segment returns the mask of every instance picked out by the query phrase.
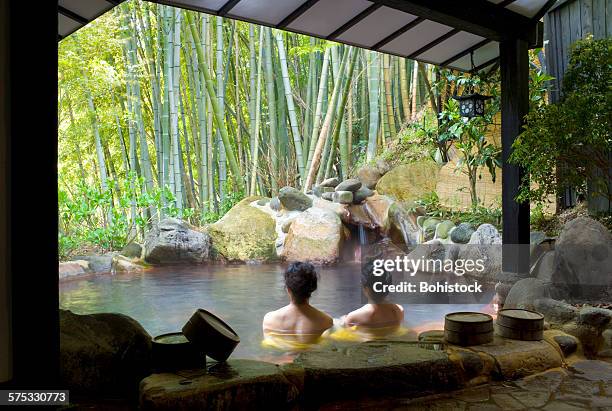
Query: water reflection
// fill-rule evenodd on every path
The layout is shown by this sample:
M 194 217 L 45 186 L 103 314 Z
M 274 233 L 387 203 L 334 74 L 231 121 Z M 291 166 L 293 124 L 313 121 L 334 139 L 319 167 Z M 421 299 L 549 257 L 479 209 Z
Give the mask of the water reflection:
M 189 266 L 157 268 L 143 273 L 111 275 L 102 275 L 86 279 L 60 283 L 60 307 L 81 314 L 104 312 L 116 312 L 126 314 L 138 320 L 152 336 L 178 331 L 197 308 L 205 308 L 221 317 L 232 326 L 241 337 L 241 341 L 234 353 L 234 357 L 282 359 L 282 354 L 296 349 L 285 341 L 276 341 L 276 350 L 270 350 L 270 344 L 262 343 L 263 337 L 261 322 L 265 313 L 285 305 L 287 296 L 283 281 L 283 265 L 231 265 L 227 266 Z M 311 298 L 311 303 L 334 318 L 338 318 L 361 306 L 360 266 L 356 264 L 347 264 L 337 267 L 321 268 L 318 288 Z M 401 330 L 408 330 L 401 338 L 414 338 L 425 323 L 431 329 L 440 328 L 433 322 L 442 321 L 446 313 L 457 311 L 470 311 L 482 309 L 482 305 L 404 304 L 405 319 Z M 345 332 L 356 331 L 359 338 L 377 337 L 371 330 L 349 330 Z

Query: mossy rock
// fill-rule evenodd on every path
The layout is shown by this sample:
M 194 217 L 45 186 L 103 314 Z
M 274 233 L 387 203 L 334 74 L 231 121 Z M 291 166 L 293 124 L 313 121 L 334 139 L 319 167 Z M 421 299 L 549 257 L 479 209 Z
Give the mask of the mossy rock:
M 421 161 L 413 163 L 401 165 L 391 170 L 380 179 L 376 185 L 376 189 L 379 194 L 387 195 L 399 201 L 412 202 L 434 191 L 435 190 L 440 167 L 434 161 Z
M 275 245 L 276 235 L 274 219 L 268 214 L 248 204 L 263 197 L 251 196 L 241 201 L 235 206 L 221 219 L 208 227 L 208 232 L 212 238 L 213 247 L 221 256 L 230 261 L 246 261 L 250 260 L 269 261 L 276 259 Z

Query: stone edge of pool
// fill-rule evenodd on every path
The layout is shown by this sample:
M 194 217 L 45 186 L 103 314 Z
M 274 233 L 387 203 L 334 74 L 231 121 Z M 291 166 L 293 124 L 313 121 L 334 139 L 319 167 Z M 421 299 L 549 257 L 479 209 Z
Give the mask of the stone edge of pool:
M 467 347 L 449 345 L 441 352 L 418 347 L 413 343 L 390 341 L 367 342 L 347 347 L 305 352 L 298 355 L 292 363 L 281 365 L 255 360 L 235 359 L 209 367 L 206 373 L 201 370 L 187 370 L 174 373 L 151 374 L 140 382 L 140 408 L 145 410 L 238 409 L 288 409 L 298 403 L 313 404 L 349 398 L 388 396 L 419 397 L 479 385 L 494 380 L 513 380 L 561 366 L 575 357 L 582 357 L 579 350 L 573 353 L 567 349 L 567 340 L 574 339 L 576 348 L 581 346 L 576 338 L 557 330 L 546 330 L 542 341 L 523 341 L 507 339 L 496 336 L 491 344 Z

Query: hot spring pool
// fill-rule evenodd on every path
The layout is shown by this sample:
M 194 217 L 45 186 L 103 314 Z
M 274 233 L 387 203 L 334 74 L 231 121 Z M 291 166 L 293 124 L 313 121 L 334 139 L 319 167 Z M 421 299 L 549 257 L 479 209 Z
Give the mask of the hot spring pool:
M 283 265 L 264 265 L 175 266 L 171 267 L 158 267 L 146 272 L 134 274 L 100 275 L 90 278 L 60 282 L 60 307 L 82 315 L 100 312 L 116 312 L 126 314 L 136 319 L 152 336 L 178 331 L 197 308 L 205 308 L 217 314 L 230 324 L 242 339 L 232 356 L 236 358 L 267 358 L 281 354 L 262 347 L 261 342 L 263 337 L 261 323 L 264 314 L 287 304 L 287 297 L 283 282 Z M 313 305 L 337 318 L 360 306 L 361 296 L 359 282 L 360 264 L 344 264 L 338 266 L 319 269 L 320 283 L 311 301 Z M 444 315 L 449 312 L 491 309 L 482 305 L 466 304 L 405 304 L 405 326 L 417 332 L 442 328 Z

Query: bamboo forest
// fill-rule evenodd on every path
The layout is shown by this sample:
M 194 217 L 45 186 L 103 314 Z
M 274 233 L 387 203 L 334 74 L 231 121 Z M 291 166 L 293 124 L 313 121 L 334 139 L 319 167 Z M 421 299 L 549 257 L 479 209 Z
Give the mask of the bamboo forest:
M 332 175 L 348 176 L 356 165 L 373 160 L 389 143 L 398 139 L 407 125 L 438 104 L 432 89 L 433 66 L 296 34 L 136 0 L 123 5 L 60 43 L 59 62 L 60 181 L 61 245 L 69 249 L 84 240 L 108 248 L 119 247 L 140 235 L 146 226 L 163 215 L 181 216 L 194 222 L 213 222 L 246 194 L 274 195 L 283 185 L 307 190 L 316 182 Z
M 501 151 L 499 138 L 490 138 L 499 122 L 499 64 L 470 75 L 390 55 L 243 22 L 143 1 L 128 1 L 59 43 L 59 172 L 60 254 L 65 257 L 76 251 L 120 249 L 131 241 L 142 241 L 148 229 L 165 216 L 178 217 L 198 227 L 215 222 L 243 198 L 255 195 L 272 198 L 286 185 L 310 195 L 325 178 L 347 179 L 356 176 L 360 166 L 385 162 L 383 173 L 398 165 L 429 160 L 441 166 L 455 158 L 455 173 L 467 177 L 459 187 L 436 188 L 436 180 L 411 199 L 433 208 L 434 217 L 452 217 L 459 222 L 458 212 L 471 211 L 465 218 L 500 225 L 500 194 L 487 194 L 479 185 L 485 180 L 495 184 L 499 171 Z M 547 104 L 546 83 L 552 78 L 544 72 L 545 58 L 543 50 L 530 51 L 530 94 L 532 111 Z M 454 98 L 464 90 L 475 90 L 491 96 L 484 117 L 462 118 Z M 468 202 L 457 210 L 439 209 L 441 192 L 469 192 Z M 555 184 L 543 184 L 535 203 L 555 193 Z

